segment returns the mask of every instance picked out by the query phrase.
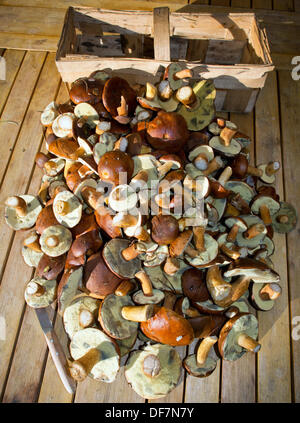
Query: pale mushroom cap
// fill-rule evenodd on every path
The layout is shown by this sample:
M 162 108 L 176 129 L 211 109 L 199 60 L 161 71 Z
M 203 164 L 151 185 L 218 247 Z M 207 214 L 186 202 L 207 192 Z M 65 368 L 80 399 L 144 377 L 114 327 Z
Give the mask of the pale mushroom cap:
M 65 308 L 63 316 L 64 328 L 70 339 L 72 339 L 75 333 L 83 329 L 80 323 L 80 313 L 87 310 L 93 314 L 95 318 L 95 323 L 97 319 L 97 314 L 100 305 L 100 301 L 89 296 L 84 294 L 75 299 Z
M 128 382 L 136 393 L 142 397 L 148 399 L 155 399 L 164 397 L 175 388 L 179 380 L 181 372 L 181 360 L 176 350 L 172 346 L 157 344 L 146 346 L 143 350 L 135 351 L 130 355 L 128 362 L 125 367 L 125 376 Z M 152 355 L 157 357 L 160 364 L 160 370 L 158 365 L 152 360 L 156 368 L 152 371 L 157 375 L 150 376 L 152 368 L 145 372 L 144 365 L 146 358 Z
M 219 251 L 219 247 L 218 243 L 213 237 L 206 233 L 204 235 L 204 245 L 205 251 L 203 252 L 199 252 L 198 256 L 194 258 L 189 257 L 186 253 L 185 258 L 192 266 L 196 266 L 195 267 L 204 265 L 214 260 L 217 256 Z
M 99 115 L 93 106 L 92 106 L 88 103 L 83 102 L 76 105 L 74 109 L 74 113 L 77 118 L 85 118 L 86 121 L 88 125 L 92 128 L 96 127 L 96 126 L 99 121 Z
M 33 267 L 37 267 L 41 258 L 42 258 L 43 254 L 43 252 L 39 252 L 32 249 L 28 247 L 24 246 L 22 248 L 22 254 L 24 261 L 28 266 Z
M 197 360 L 196 354 L 192 354 L 194 355 L 190 355 L 184 359 L 183 364 L 185 368 L 189 374 L 195 377 L 199 377 L 200 378 L 209 376 L 215 369 L 217 365 L 217 361 L 212 357 L 208 357 L 203 365 L 198 365 Z
M 69 191 L 63 191 L 58 193 L 55 198 L 53 204 L 53 211 L 56 218 L 59 223 L 64 226 L 68 228 L 72 228 L 80 222 L 82 214 L 82 205 L 78 199 L 74 194 Z M 64 216 L 58 212 L 57 206 L 59 202 L 63 202 L 67 204 L 68 211 Z
M 6 206 L 5 209 L 5 220 L 8 225 L 14 230 L 28 229 L 34 226 L 36 222 L 38 216 L 42 209 L 42 207 L 39 201 L 36 196 L 30 195 L 18 195 L 26 202 L 27 208 L 27 214 L 23 217 L 18 216 L 14 207 Z
M 280 208 L 280 206 L 279 202 L 278 202 L 272 198 L 267 196 L 258 196 L 258 198 L 254 200 L 251 207 L 251 211 L 256 214 L 258 214 L 260 209 L 260 207 L 265 205 L 267 206 L 269 210 L 271 215 L 276 213 Z
M 47 255 L 51 257 L 55 257 L 66 253 L 69 249 L 71 245 L 72 241 L 72 235 L 69 229 L 61 225 L 55 225 L 49 227 L 44 230 L 40 238 L 40 243 L 42 251 Z M 51 248 L 47 244 L 47 239 L 51 237 L 57 237 L 59 241 L 58 245 Z
M 42 278 L 36 277 L 29 282 L 27 286 L 31 283 L 37 284 L 43 287 L 45 290 L 43 294 L 39 296 L 31 295 L 29 294 L 29 290 L 25 289 L 25 300 L 28 305 L 33 308 L 43 308 L 47 307 L 55 301 L 57 293 L 57 284 L 56 280 L 47 280 Z
M 236 139 L 232 138 L 229 146 L 228 147 L 223 145 L 220 136 L 214 136 L 214 137 L 210 139 L 209 144 L 213 149 L 218 151 L 226 155 L 227 156 L 232 157 L 240 153 L 241 149 L 241 145 Z
M 112 383 L 115 379 L 118 373 L 120 365 L 120 358 L 115 345 L 111 338 L 100 330 L 95 328 L 86 328 L 75 333 L 70 344 L 70 352 L 73 359 L 77 360 L 84 356 L 91 348 L 96 348 L 100 351 L 101 357 L 100 361 L 97 362 L 92 369 L 89 375 L 93 379 L 107 383 Z

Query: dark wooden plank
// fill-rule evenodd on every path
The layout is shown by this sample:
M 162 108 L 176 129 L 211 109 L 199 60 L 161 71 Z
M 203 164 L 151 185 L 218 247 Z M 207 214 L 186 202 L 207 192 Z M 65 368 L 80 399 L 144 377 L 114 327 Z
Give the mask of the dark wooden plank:
M 296 81 L 292 79 L 290 72 L 282 71 L 279 74 L 279 85 L 280 101 L 282 144 L 284 173 L 284 178 L 285 200 L 294 205 L 299 215 L 300 201 L 300 169 L 299 164 L 300 150 L 300 146 L 298 141 L 300 128 L 299 112 L 300 106 L 300 80 Z M 299 281 L 300 267 L 299 263 L 300 249 L 299 239 L 300 229 L 299 220 L 296 229 L 289 233 L 287 237 L 288 265 L 289 288 L 290 300 L 290 313 L 291 321 L 290 327 L 292 332 L 291 336 L 292 358 L 293 392 L 293 401 L 300 403 L 300 344 L 299 340 L 300 334 L 300 285 Z

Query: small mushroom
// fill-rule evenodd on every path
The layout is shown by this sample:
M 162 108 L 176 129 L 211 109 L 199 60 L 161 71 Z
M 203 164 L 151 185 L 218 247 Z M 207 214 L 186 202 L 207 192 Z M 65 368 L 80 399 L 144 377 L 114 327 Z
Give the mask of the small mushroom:
M 42 209 L 41 210 L 36 220 L 35 228 L 37 233 L 41 235 L 42 235 L 43 231 L 49 227 L 54 226 L 59 224 L 56 218 L 55 217 L 53 210 L 52 203 L 48 205 L 47 205 Z
M 169 345 L 153 344 L 155 345 L 148 345 L 142 350 L 135 350 L 130 356 L 125 368 L 125 376 L 128 382 L 136 393 L 142 397 L 151 400 L 162 398 L 171 392 L 175 388 L 179 381 L 181 372 L 181 360 L 177 351 Z
M 73 122 L 76 116 L 72 113 L 65 113 L 63 114 L 59 114 L 55 119 L 52 124 L 52 128 L 54 135 L 55 135 L 59 138 L 67 137 L 71 137 L 73 134 Z
M 279 171 L 280 167 L 280 162 L 276 161 L 272 161 L 267 164 L 263 164 L 258 166 L 258 170 L 259 168 L 262 172 L 261 176 L 260 174 L 259 176 L 261 180 L 265 183 L 269 184 L 273 184 L 275 181 L 275 174 Z
M 248 160 L 243 154 L 240 154 L 235 157 L 234 158 L 231 164 L 231 165 L 233 176 L 237 178 L 242 179 L 246 178 L 247 175 L 258 176 L 256 177 L 261 177 L 263 173 L 262 169 L 253 167 L 254 166 L 249 165 Z
M 133 117 L 137 103 L 136 98 L 136 94 L 125 79 L 118 77 L 112 77 L 106 81 L 104 87 L 102 95 L 102 100 L 103 104 L 112 117 L 122 124 L 127 124 L 129 121 L 128 117 Z
M 258 310 L 263 311 L 267 311 L 271 310 L 274 306 L 275 302 L 280 296 L 282 291 L 280 286 L 276 283 L 268 283 L 264 284 L 258 283 L 254 283 L 251 289 L 251 293 L 250 297 L 252 305 Z
M 199 170 L 204 171 L 207 169 L 209 162 L 213 160 L 214 156 L 214 152 L 212 148 L 210 146 L 206 145 L 201 145 L 194 147 L 189 153 L 188 158 L 190 162 L 193 162 L 194 166 Z
M 230 231 L 227 236 L 227 241 L 231 242 L 235 242 L 236 237 L 239 232 L 243 233 L 244 232 L 248 229 L 247 225 L 243 220 L 242 218 L 238 217 L 229 217 L 225 219 L 225 224 L 229 229 L 230 227 Z
M 182 166 L 181 160 L 177 155 L 173 154 L 166 154 L 168 155 L 164 155 L 159 158 L 159 162 L 162 164 L 157 168 L 159 177 L 160 179 L 164 177 L 171 169 L 180 169 Z
M 56 225 L 54 226 L 50 226 L 45 229 L 41 235 L 40 239 L 40 243 L 42 251 L 47 255 L 51 257 L 56 257 L 61 255 L 67 252 L 71 246 L 72 240 L 72 235 L 69 229 L 61 225 Z
M 35 224 L 39 215 L 42 210 L 42 207 L 37 197 L 30 195 L 21 195 L 17 196 L 8 197 L 5 202 L 5 221 L 14 231 L 32 228 Z
M 112 339 L 100 330 L 96 328 L 86 328 L 75 333 L 70 344 L 70 352 L 74 361 L 69 364 L 69 369 L 73 378 L 78 381 L 82 381 L 88 376 L 98 381 L 107 383 L 111 383 L 116 379 L 120 366 L 120 358 L 117 345 Z
M 144 251 L 140 248 L 138 243 L 131 244 L 130 240 L 116 238 L 112 239 L 106 243 L 103 249 L 103 258 L 108 267 L 114 274 L 123 279 L 130 279 L 134 278 L 137 273 L 141 270 L 141 262 L 138 256 Z
M 218 348 L 221 355 L 225 360 L 234 361 L 238 359 L 247 352 L 250 351 L 255 353 L 260 350 L 261 346 L 256 340 L 258 336 L 258 322 L 255 316 L 249 313 L 240 313 L 228 320 L 221 330 L 218 343 Z
M 68 228 L 72 228 L 80 222 L 82 214 L 82 205 L 74 194 L 68 191 L 64 190 L 64 191 L 60 192 L 55 196 L 53 204 L 53 208 L 54 214 L 58 222 L 62 225 Z
M 36 277 L 30 281 L 27 285 L 25 289 L 25 300 L 27 304 L 31 307 L 36 308 L 46 308 L 55 301 L 57 293 L 57 284 L 56 279 L 50 280 L 43 279 L 43 278 Z
M 237 140 L 233 138 L 231 139 L 229 144 L 228 145 L 224 144 L 224 142 L 221 136 L 215 136 L 211 138 L 209 142 L 209 146 L 213 148 L 217 152 L 224 155 L 228 157 L 233 157 L 239 154 L 241 150 L 241 145 Z
M 290 204 L 286 202 L 280 202 L 280 209 L 271 216 L 272 220 L 272 226 L 275 232 L 282 233 L 288 233 L 295 228 L 295 227 L 297 223 L 297 213 L 294 207 Z
M 104 331 L 111 337 L 117 339 L 125 339 L 131 336 L 135 333 L 137 333 L 138 327 L 138 322 L 133 320 L 129 320 L 123 317 L 122 311 L 124 307 L 136 307 L 129 295 L 123 296 L 117 296 L 113 294 L 108 294 L 102 302 L 99 311 L 98 319 Z
M 161 343 L 174 346 L 187 345 L 191 343 L 194 337 L 194 333 L 192 327 L 187 319 L 184 318 L 173 311 L 162 306 L 151 318 L 144 322 L 141 322 L 141 330 L 149 338 Z
M 89 296 L 85 294 L 82 294 L 72 300 L 70 304 L 65 308 L 63 315 L 63 322 L 65 330 L 70 339 L 72 339 L 76 332 L 85 328 L 95 326 L 97 319 L 98 312 L 100 304 L 100 301 Z
M 210 351 L 213 346 L 219 339 L 215 336 L 210 336 L 203 339 L 200 344 L 197 350 L 197 354 L 190 355 L 184 359 L 183 364 L 188 373 L 196 377 L 206 377 L 210 375 L 215 369 L 217 364 L 217 360 L 212 357 L 208 355 Z
M 252 200 L 251 210 L 253 213 L 260 216 L 266 226 L 270 225 L 272 223 L 272 219 L 271 216 L 277 212 L 280 208 L 280 203 L 275 200 L 272 197 L 264 195 L 258 195 Z
M 44 127 L 51 127 L 54 121 L 58 115 L 59 113 L 58 109 L 58 105 L 53 101 L 50 103 L 49 103 L 43 111 L 41 115 L 41 122 Z

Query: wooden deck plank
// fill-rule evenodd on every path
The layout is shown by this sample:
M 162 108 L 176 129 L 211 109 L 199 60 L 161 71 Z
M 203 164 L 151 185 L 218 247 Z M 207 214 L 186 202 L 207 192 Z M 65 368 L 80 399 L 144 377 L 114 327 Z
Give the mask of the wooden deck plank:
M 271 311 L 266 313 L 258 311 L 259 329 L 259 339 L 262 345 L 261 350 L 258 354 L 258 402 L 291 402 L 290 350 L 288 289 L 287 276 L 287 260 L 284 235 L 274 233 L 275 252 L 271 258 L 275 269 L 280 274 L 281 280 L 282 294 Z M 261 93 L 256 105 L 255 114 L 256 146 L 256 155 L 258 164 L 267 163 L 272 160 L 281 160 L 280 127 L 280 120 L 278 104 L 276 72 L 269 75 L 265 86 Z M 283 182 L 282 169 L 277 174 L 275 187 L 279 196 L 283 199 Z
M 256 359 L 254 354 L 250 353 L 246 354 L 240 359 L 234 362 L 223 360 L 222 366 L 221 403 L 251 403 L 255 402 L 256 396 Z M 253 113 L 247 114 L 242 114 L 230 113 L 230 120 L 238 126 L 240 132 L 247 134 L 251 138 L 252 142 L 250 146 L 250 162 L 253 166 L 255 163 L 255 150 L 254 127 L 254 118 Z M 251 306 L 250 311 L 255 315 L 257 314 Z
M 292 0 L 273 0 L 273 9 L 276 10 L 289 11 L 293 12 L 294 10 L 294 1 Z
M 24 51 L 17 50 L 11 51 L 2 49 L 1 55 L 5 58 L 6 64 L 6 77 L 5 81 L 0 81 L 0 117 L 6 102 L 6 101 L 12 87 L 20 67 L 25 54 Z M 4 120 L 2 116 L 0 120 Z
M 300 12 L 300 0 L 294 0 L 294 4 L 295 12 Z
M 300 197 L 300 169 L 299 165 L 300 149 L 298 140 L 300 128 L 299 114 L 300 102 L 300 81 L 296 81 L 292 79 L 290 72 L 283 71 L 279 73 L 279 82 L 281 121 L 283 159 L 285 200 L 289 202 L 296 208 L 299 217 Z M 298 220 L 297 228 L 290 232 L 287 236 L 288 268 L 290 303 L 291 326 L 292 334 L 292 362 L 293 384 L 293 401 L 300 403 L 300 342 L 299 338 L 300 334 L 300 284 L 299 280 L 300 270 L 299 262 L 300 252 L 299 236 L 300 232 L 300 224 Z
M 32 172 L 35 154 L 39 148 L 43 133 L 39 118 L 40 116 L 39 110 L 51 101 L 56 94 L 58 88 L 59 78 L 54 61 L 54 56 L 50 54 L 46 60 L 35 91 L 25 117 L 24 121 L 5 179 L 0 196 L 1 205 L 3 201 L 10 193 L 26 193 L 29 185 L 30 192 L 36 193 L 39 185 L 39 181 L 35 180 L 30 184 L 30 180 Z M 31 278 L 32 270 L 23 261 L 21 254 L 21 247 L 24 233 L 18 232 L 15 236 L 0 287 L 0 306 L 1 314 L 9 327 L 5 342 L 0 339 L 0 354 L 1 358 L 0 377 L 0 392 L 5 385 L 7 373 L 23 313 L 24 301 L 24 287 L 26 282 Z M 1 239 L 1 245 L 5 245 L 9 240 L 9 236 L 10 232 L 7 232 L 7 237 Z M 14 388 L 24 391 L 19 394 L 26 396 L 26 391 L 22 385 L 19 385 Z M 2 234 L 6 229 L 6 225 L 1 224 Z M 26 163 L 26 166 L 21 166 L 20 163 Z M 30 330 L 26 335 L 30 338 Z M 1 218 L 3 215 L 3 208 L 1 211 Z
M 0 144 L 0 183 L 4 182 L 0 194 L 0 224 L 3 228 L 0 235 L 0 276 L 2 275 L 6 260 L 9 246 L 14 235 L 13 231 L 5 224 L 4 213 L 4 201 L 11 193 L 12 187 L 15 193 L 22 193 L 26 188 L 29 182 L 25 177 L 30 178 L 29 167 L 25 171 L 21 168 L 20 164 L 23 159 L 31 161 L 30 150 L 26 153 L 26 146 L 21 137 L 18 137 L 21 129 L 20 126 L 22 123 L 35 85 L 46 56 L 46 52 L 28 52 L 22 64 L 21 70 L 17 77 L 10 96 L 3 112 L 2 119 L 16 121 L 17 125 L 6 123 L 0 124 L 0 137 L 6 141 Z M 10 166 L 7 170 L 7 165 L 10 160 Z M 24 77 L 28 83 L 24 84 Z M 30 120 L 30 116 L 27 116 L 27 120 Z M 27 144 L 30 146 L 30 139 Z M 18 142 L 18 148 L 15 146 Z
M 272 0 L 252 0 L 252 7 L 256 9 L 272 9 Z

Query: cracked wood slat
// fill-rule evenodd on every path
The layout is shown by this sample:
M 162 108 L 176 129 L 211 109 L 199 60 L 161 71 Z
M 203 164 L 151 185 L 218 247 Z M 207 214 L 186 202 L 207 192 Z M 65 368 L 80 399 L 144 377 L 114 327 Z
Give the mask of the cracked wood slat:
M 273 239 L 275 246 L 275 251 L 271 258 L 274 264 L 274 269 L 280 274 L 281 280 L 282 294 L 275 304 L 273 310 L 266 312 L 258 312 L 259 330 L 259 339 L 262 346 L 258 356 L 258 402 L 291 402 L 291 375 L 289 325 L 289 307 L 287 273 L 287 259 L 285 239 L 284 235 L 275 233 Z M 272 160 L 281 160 L 280 125 L 280 119 L 277 90 L 277 82 L 276 73 L 272 72 L 268 77 L 265 85 L 256 104 L 255 119 L 257 164 L 266 163 Z M 282 168 L 277 174 L 275 188 L 280 198 L 284 199 Z
M 20 66 L 24 57 L 25 53 L 24 51 L 14 50 L 6 50 L 2 49 L 1 55 L 5 59 L 6 63 L 6 77 L 5 81 L 0 79 L 0 112 L 1 120 L 3 120 L 1 114 L 6 103 L 8 96 L 13 85 Z
M 7 196 L 13 193 L 25 193 L 30 187 L 29 192 L 36 193 L 40 182 L 40 177 L 30 181 L 34 165 L 34 157 L 40 146 L 43 132 L 40 122 L 40 110 L 53 99 L 58 89 L 59 79 L 54 60 L 54 55 L 50 54 L 47 58 L 39 78 L 36 88 L 25 117 L 18 139 L 3 185 L 1 195 L 1 205 Z M 6 383 L 6 379 L 19 331 L 24 308 L 24 285 L 32 276 L 33 270 L 24 263 L 21 254 L 21 249 L 24 232 L 20 231 L 15 234 L 0 288 L 0 309 L 8 328 L 5 342 L 0 340 L 0 355 L 1 359 L 0 376 L 0 390 L 2 391 Z M 27 394 L 22 385 L 16 384 L 15 380 L 20 380 L 18 373 L 13 382 L 8 379 L 10 390 L 6 395 L 6 399 L 11 398 L 16 394 L 27 398 Z M 11 232 L 7 232 L 5 237 L 1 239 L 1 245 L 5 245 L 9 240 Z M 6 226 L 1 226 L 1 236 L 6 230 Z M 0 215 L 4 215 L 2 209 Z
M 256 363 L 255 354 L 247 353 L 240 359 L 234 362 L 223 360 L 222 367 L 222 378 L 221 403 L 251 403 L 255 402 L 256 394 Z M 254 118 L 253 113 L 241 114 L 230 113 L 230 120 L 238 126 L 238 130 L 251 138 L 252 142 L 249 148 L 250 150 L 250 164 L 255 165 L 255 159 Z M 251 306 L 249 311 L 256 315 L 255 311 Z
M 23 159 L 31 161 L 30 152 L 26 152 L 26 145 L 19 136 L 22 123 L 38 77 L 46 56 L 45 52 L 28 52 L 23 62 L 19 73 L 16 78 L 15 82 L 10 95 L 3 112 L 2 119 L 16 121 L 18 125 L 3 123 L 0 126 L 0 137 L 6 141 L 0 144 L 0 181 L 3 182 L 0 195 L 0 226 L 2 229 L 0 235 L 0 275 L 2 275 L 6 260 L 8 251 L 13 235 L 13 231 L 5 224 L 4 213 L 4 202 L 7 197 L 12 194 L 12 189 L 17 193 L 23 193 L 27 186 L 28 182 L 25 177 L 30 178 L 30 168 L 23 169 L 20 165 Z M 10 166 L 6 169 L 7 164 L 10 160 Z M 27 122 L 31 117 L 27 115 Z M 23 80 L 27 81 L 26 86 Z M 30 139 L 27 144 L 30 145 Z
M 300 148 L 298 140 L 300 128 L 299 112 L 300 104 L 300 80 L 296 81 L 292 79 L 290 72 L 284 71 L 279 71 L 279 78 L 280 108 L 282 123 L 282 146 L 284 174 L 285 201 L 289 202 L 296 208 L 299 217 L 300 179 L 300 170 L 299 166 Z M 298 222 L 296 228 L 287 235 L 287 242 L 289 278 L 291 326 L 292 334 L 291 342 L 292 354 L 293 394 L 293 402 L 300 403 L 300 347 L 299 336 L 300 332 L 299 328 L 300 318 L 300 286 L 299 279 L 300 269 L 299 262 L 300 250 L 299 239 L 300 227 Z

